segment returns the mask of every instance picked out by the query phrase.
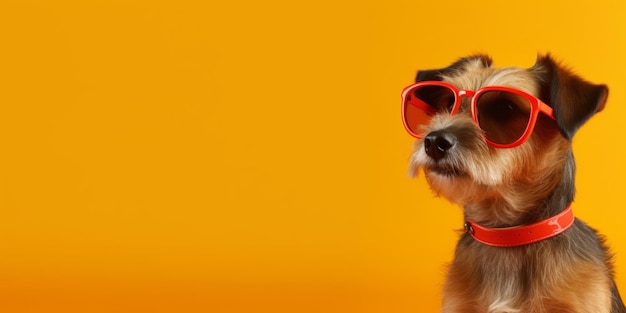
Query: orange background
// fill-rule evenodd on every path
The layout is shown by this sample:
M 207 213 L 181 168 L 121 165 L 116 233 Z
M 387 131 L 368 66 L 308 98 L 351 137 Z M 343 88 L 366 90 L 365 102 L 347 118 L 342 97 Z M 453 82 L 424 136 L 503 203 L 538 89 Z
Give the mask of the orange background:
M 434 312 L 439 309 L 444 263 L 450 260 L 461 221 L 461 209 L 433 196 L 422 179 L 410 180 L 406 174 L 412 138 L 404 132 L 399 115 L 400 90 L 411 82 L 417 69 L 442 67 L 469 53 L 488 52 L 498 65 L 532 66 L 537 53 L 550 51 L 590 81 L 607 83 L 611 89 L 607 109 L 589 122 L 573 140 L 578 163 L 576 215 L 606 234 L 616 256 L 617 283 L 626 291 L 626 234 L 623 203 L 626 150 L 623 143 L 626 94 L 626 22 L 626 3 L 622 1 L 429 1 L 314 1 L 310 2 L 278 1 L 5 1 L 0 4 L 0 312 Z

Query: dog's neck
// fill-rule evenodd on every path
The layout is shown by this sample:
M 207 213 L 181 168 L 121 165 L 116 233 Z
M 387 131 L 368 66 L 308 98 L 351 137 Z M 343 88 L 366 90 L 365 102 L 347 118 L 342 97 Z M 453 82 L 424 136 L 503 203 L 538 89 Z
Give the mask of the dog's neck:
M 523 191 L 523 197 L 527 198 L 523 201 L 507 201 L 507 197 L 516 197 L 516 195 L 509 195 L 505 197 L 500 194 L 486 195 L 483 201 L 476 203 L 469 203 L 464 205 L 464 216 L 465 220 L 472 220 L 486 227 L 501 228 L 533 224 L 549 218 L 559 214 L 573 201 L 575 192 L 575 185 L 574 181 L 575 173 L 575 164 L 573 155 L 570 150 L 566 155 L 564 164 L 560 173 L 560 178 L 558 182 L 545 198 L 530 198 L 527 196 L 532 195 L 525 186 L 521 186 L 517 189 Z M 516 206 L 511 203 L 516 202 Z

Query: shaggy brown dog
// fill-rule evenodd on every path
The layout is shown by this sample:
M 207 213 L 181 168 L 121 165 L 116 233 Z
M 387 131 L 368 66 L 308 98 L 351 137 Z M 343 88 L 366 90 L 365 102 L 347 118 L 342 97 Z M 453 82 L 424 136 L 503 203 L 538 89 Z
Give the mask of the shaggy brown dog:
M 574 177 L 575 165 L 570 142 L 577 129 L 593 115 L 604 108 L 608 93 L 607 86 L 591 84 L 563 67 L 548 55 L 539 57 L 532 68 L 494 68 L 489 56 L 477 55 L 461 59 L 447 68 L 418 72 L 416 83 L 405 88 L 402 107 L 405 127 L 410 134 L 417 138 L 410 161 L 410 174 L 415 175 L 422 170 L 435 193 L 463 206 L 466 232 L 460 237 L 444 288 L 442 312 L 538 313 L 543 312 L 626 312 L 614 282 L 611 256 L 601 236 L 583 222 L 574 218 L 571 207 L 575 192 Z

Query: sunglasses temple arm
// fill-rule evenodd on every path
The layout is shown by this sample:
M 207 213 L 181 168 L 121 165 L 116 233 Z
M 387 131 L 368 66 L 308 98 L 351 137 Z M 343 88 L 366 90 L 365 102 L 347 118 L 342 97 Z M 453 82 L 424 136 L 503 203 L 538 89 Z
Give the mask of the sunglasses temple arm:
M 539 102 L 539 110 L 548 116 L 554 119 L 555 118 L 554 113 L 554 111 L 551 107 L 544 103 L 540 101 Z
M 411 97 L 409 101 L 409 104 L 421 109 L 422 110 L 428 114 L 435 114 L 438 112 L 435 109 L 426 103 L 415 97 Z

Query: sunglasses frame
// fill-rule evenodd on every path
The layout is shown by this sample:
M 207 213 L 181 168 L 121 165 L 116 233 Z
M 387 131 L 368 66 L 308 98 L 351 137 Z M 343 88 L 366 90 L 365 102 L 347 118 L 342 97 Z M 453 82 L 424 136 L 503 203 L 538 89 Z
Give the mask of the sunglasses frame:
M 522 144 L 530 137 L 535 126 L 539 111 L 554 120 L 555 118 L 553 109 L 536 97 L 525 92 L 514 88 L 501 86 L 489 86 L 481 88 L 475 91 L 469 90 L 461 90 L 452 84 L 440 81 L 423 81 L 406 86 L 402 92 L 402 116 L 403 124 L 407 132 L 415 138 L 422 139 L 424 136 L 413 132 L 407 124 L 406 111 L 406 106 L 412 104 L 408 102 L 408 96 L 418 88 L 426 86 L 439 86 L 447 88 L 454 93 L 454 104 L 451 110 L 450 114 L 455 115 L 460 108 L 462 97 L 471 97 L 471 112 L 473 120 L 479 127 L 477 112 L 476 108 L 477 102 L 481 95 L 490 91 L 500 91 L 509 92 L 521 96 L 527 100 L 531 106 L 529 121 L 521 137 L 512 143 L 504 144 L 494 142 L 489 140 L 486 136 L 482 135 L 483 139 L 491 146 L 497 148 L 512 148 Z M 438 113 L 429 106 L 423 106 L 412 103 L 424 111 L 432 111 L 432 113 Z

